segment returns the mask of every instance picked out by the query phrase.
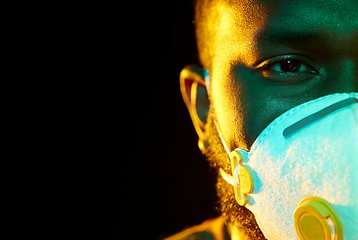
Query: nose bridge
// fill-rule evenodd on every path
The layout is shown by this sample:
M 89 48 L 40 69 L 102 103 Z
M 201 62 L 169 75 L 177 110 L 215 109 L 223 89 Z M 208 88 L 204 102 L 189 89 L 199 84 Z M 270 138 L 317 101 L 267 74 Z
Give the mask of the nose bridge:
M 339 66 L 340 64 L 339 70 L 336 75 L 337 79 L 335 81 L 337 85 L 336 86 L 339 90 L 341 92 L 358 92 L 358 57 L 356 56 L 347 55 L 342 61 L 341 60 Z

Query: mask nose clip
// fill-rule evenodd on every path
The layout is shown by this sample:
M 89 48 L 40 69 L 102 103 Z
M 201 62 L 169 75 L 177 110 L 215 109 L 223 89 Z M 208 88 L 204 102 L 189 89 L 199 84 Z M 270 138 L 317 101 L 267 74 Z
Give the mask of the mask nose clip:
M 244 156 L 248 157 L 247 156 L 247 152 L 239 148 L 231 152 L 230 156 L 232 173 L 234 181 L 234 188 L 235 198 L 239 205 L 243 206 L 247 204 L 248 202 L 248 198 L 247 194 L 249 194 L 253 192 L 254 186 L 254 179 L 251 171 L 247 166 L 243 165 Z
M 342 225 L 337 214 L 330 204 L 324 200 L 320 198 L 316 197 L 307 197 L 300 202 L 293 215 L 294 219 L 294 224 L 296 232 L 300 240 L 343 240 L 343 230 Z

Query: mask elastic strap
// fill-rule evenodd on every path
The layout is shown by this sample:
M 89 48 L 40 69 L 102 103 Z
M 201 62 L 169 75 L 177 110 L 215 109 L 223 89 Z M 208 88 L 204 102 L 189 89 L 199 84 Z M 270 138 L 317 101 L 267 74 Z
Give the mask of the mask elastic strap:
M 216 121 L 214 119 L 215 126 L 218 133 L 220 139 L 228 156 L 229 160 L 230 160 L 231 153 L 230 152 L 223 138 L 220 130 L 218 125 Z M 219 168 L 219 171 L 221 175 L 229 184 L 234 185 L 234 177 L 224 171 L 222 168 Z M 211 81 L 209 72 L 204 68 L 204 76 L 206 87 L 208 94 L 210 94 L 210 81 Z M 212 113 L 214 118 L 215 118 L 215 114 L 213 113 Z
M 224 146 L 224 147 L 229 159 L 230 159 L 230 157 L 231 153 L 226 144 L 222 136 L 221 132 L 217 123 L 215 122 L 217 121 L 214 121 L 217 131 L 223 146 Z
M 216 121 L 214 120 L 215 126 L 221 141 L 223 146 L 224 146 L 225 150 L 227 153 L 229 160 L 230 158 L 231 152 L 229 150 L 223 138 L 220 130 L 218 125 Z M 204 67 L 204 76 L 207 92 L 210 93 L 210 81 L 211 81 L 209 72 Z M 212 111 L 212 114 L 214 118 L 215 119 L 215 115 Z
M 214 121 L 218 134 L 223 146 L 224 147 L 230 161 L 230 156 L 231 154 L 223 138 L 220 130 L 218 124 Z M 219 171 L 221 175 L 229 184 L 234 185 L 234 180 L 233 176 L 227 173 L 221 168 L 219 168 Z
M 228 174 L 220 167 L 219 171 L 224 180 L 230 184 L 233 185 L 234 189 L 235 199 L 239 205 L 244 206 L 248 203 L 248 194 L 252 193 L 254 188 L 254 180 L 253 175 L 249 167 L 243 164 L 243 160 L 248 158 L 247 151 L 238 148 L 231 152 L 227 146 L 224 140 L 220 130 L 218 124 L 214 121 L 218 134 L 224 147 L 229 159 L 231 163 L 231 167 L 232 175 Z
M 204 67 L 203 73 L 204 71 L 204 78 L 206 86 L 206 88 L 209 95 L 210 93 L 210 75 L 206 69 Z
M 239 171 L 239 166 L 238 164 L 235 168 L 235 178 L 231 175 L 227 173 L 221 168 L 219 168 L 220 175 L 222 176 L 225 181 L 234 186 L 239 187 L 239 181 L 238 176 L 240 169 Z M 224 140 L 219 127 L 216 121 L 214 120 L 214 123 L 220 139 L 225 150 L 227 154 L 229 160 L 231 163 L 231 153 Z M 210 93 L 210 76 L 207 70 L 205 68 L 204 70 L 204 77 L 206 85 L 207 92 Z M 214 118 L 215 119 L 215 115 L 213 112 L 212 114 Z

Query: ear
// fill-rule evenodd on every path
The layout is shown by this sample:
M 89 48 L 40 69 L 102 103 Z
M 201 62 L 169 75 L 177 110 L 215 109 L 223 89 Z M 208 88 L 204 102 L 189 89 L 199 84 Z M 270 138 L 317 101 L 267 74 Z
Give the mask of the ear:
M 187 107 L 191 117 L 194 126 L 199 138 L 199 147 L 203 152 L 206 146 L 205 127 L 209 110 L 210 103 L 209 102 L 206 86 L 204 78 L 204 68 L 194 65 L 188 65 L 181 71 L 180 76 L 180 86 L 183 99 Z

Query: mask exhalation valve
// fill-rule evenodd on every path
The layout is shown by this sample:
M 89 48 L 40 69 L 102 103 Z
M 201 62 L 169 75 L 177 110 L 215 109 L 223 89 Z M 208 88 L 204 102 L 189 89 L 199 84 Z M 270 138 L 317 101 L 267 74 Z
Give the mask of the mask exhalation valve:
M 343 230 L 342 225 L 337 214 L 330 204 L 324 200 L 320 198 L 316 197 L 307 197 L 302 200 L 299 204 L 294 213 L 294 224 L 296 232 L 300 240 L 343 240 Z

